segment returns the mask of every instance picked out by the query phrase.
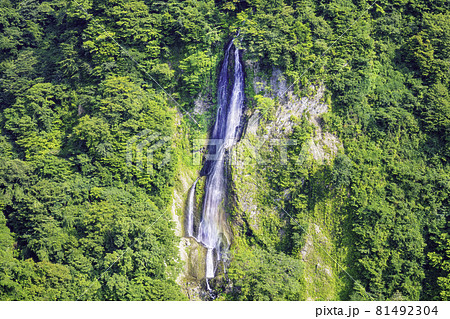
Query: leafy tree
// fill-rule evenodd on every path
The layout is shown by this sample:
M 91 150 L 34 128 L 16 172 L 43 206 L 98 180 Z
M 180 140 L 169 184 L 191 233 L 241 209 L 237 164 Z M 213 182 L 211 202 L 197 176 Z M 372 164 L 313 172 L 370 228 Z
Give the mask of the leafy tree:
M 302 271 L 302 267 L 301 262 L 283 254 L 278 252 L 264 250 L 255 247 L 252 249 L 243 249 L 236 252 L 233 257 L 231 265 L 228 271 L 228 275 L 233 284 L 233 290 L 227 297 L 233 300 L 302 300 L 303 296 Z

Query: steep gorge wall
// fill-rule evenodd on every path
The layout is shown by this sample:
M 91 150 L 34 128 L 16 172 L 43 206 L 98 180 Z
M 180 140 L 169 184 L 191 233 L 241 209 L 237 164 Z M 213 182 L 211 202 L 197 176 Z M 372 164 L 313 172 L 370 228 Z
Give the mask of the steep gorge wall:
M 300 97 L 294 94 L 292 90 L 286 92 L 287 86 L 281 71 L 275 69 L 270 77 L 262 77 L 257 65 L 247 63 L 246 72 L 253 72 L 245 81 L 251 80 L 250 84 L 255 93 L 277 101 L 269 120 L 265 119 L 259 110 L 253 108 L 247 110 L 247 124 L 241 139 L 230 154 L 228 169 L 230 181 L 229 191 L 232 196 L 228 219 L 233 232 L 232 251 L 250 236 L 254 237 L 259 243 L 270 245 L 279 241 L 285 230 L 283 213 L 278 206 L 261 204 L 260 198 L 270 187 L 264 173 L 271 165 L 271 141 L 288 139 L 301 118 L 306 117 L 314 130 L 306 146 L 307 159 L 319 165 L 330 165 L 340 146 L 338 138 L 323 129 L 321 116 L 328 111 L 330 106 L 325 101 L 325 87 L 321 84 L 310 86 L 304 96 Z M 296 257 L 304 261 L 305 299 L 335 299 L 340 290 L 339 276 L 335 262 L 323 251 L 328 251 L 336 255 L 337 248 L 333 234 L 335 227 L 333 214 L 329 212 L 334 203 L 325 202 L 323 207 L 318 206 L 308 219 L 308 226 L 304 235 L 302 248 L 298 252 Z M 184 213 L 188 191 L 202 167 L 190 167 L 180 166 L 178 184 L 174 191 L 172 213 L 177 225 L 176 233 L 180 238 L 180 258 L 183 264 L 183 270 L 177 281 L 190 300 L 205 299 L 204 285 L 205 259 L 205 250 L 192 239 L 184 237 Z M 196 101 L 194 111 L 201 116 L 211 110 L 212 102 L 200 97 Z M 287 198 L 289 194 L 280 193 L 278 200 Z M 201 205 L 201 194 L 196 194 L 200 199 L 197 205 Z M 246 96 L 250 101 L 254 96 Z M 190 150 L 185 154 L 192 156 Z M 276 223 L 276 227 L 267 226 Z M 283 95 L 277 99 L 272 98 Z
M 260 71 L 254 66 L 247 72 L 255 72 L 252 83 L 254 92 L 269 98 L 277 97 L 277 104 L 270 119 L 266 120 L 259 110 L 249 110 L 247 126 L 242 138 L 232 155 L 230 168 L 234 201 L 231 221 L 237 243 L 249 236 L 255 237 L 257 242 L 264 246 L 277 245 L 286 230 L 285 213 L 277 204 L 271 205 L 261 201 L 261 197 L 266 197 L 271 186 L 266 174 L 279 158 L 272 156 L 278 142 L 289 139 L 300 118 L 306 117 L 313 128 L 313 133 L 303 148 L 306 154 L 305 164 L 308 160 L 316 166 L 330 165 L 341 145 L 337 137 L 323 130 L 321 116 L 329 110 L 329 106 L 325 101 L 325 88 L 323 84 L 311 85 L 306 96 L 299 97 L 290 90 L 286 91 L 288 87 L 280 70 L 274 70 L 271 77 L 265 79 L 257 75 Z M 318 204 L 306 219 L 306 227 L 301 250 L 296 254 L 304 263 L 305 299 L 336 299 L 340 287 L 336 265 L 331 255 L 336 254 L 335 239 L 333 235 L 336 225 L 328 225 L 337 221 L 330 210 L 334 204 L 326 201 L 322 207 Z M 274 202 L 289 198 L 288 190 L 275 194 Z

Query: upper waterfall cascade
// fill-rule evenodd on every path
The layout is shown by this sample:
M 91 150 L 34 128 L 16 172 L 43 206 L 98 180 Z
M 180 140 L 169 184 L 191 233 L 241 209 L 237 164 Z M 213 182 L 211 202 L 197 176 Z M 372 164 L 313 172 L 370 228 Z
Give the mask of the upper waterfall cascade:
M 227 188 L 226 182 L 225 159 L 226 153 L 238 140 L 238 134 L 244 107 L 244 73 L 238 49 L 233 45 L 234 39 L 226 47 L 223 62 L 220 71 L 217 94 L 218 106 L 215 124 L 212 131 L 208 151 L 208 157 L 202 171 L 206 178 L 201 221 L 199 225 L 196 240 L 207 248 L 206 261 L 206 278 L 213 278 L 218 263 L 222 258 L 223 253 L 227 250 L 230 244 L 223 230 L 223 225 L 226 221 L 224 208 Z M 196 181 L 192 187 L 188 201 L 188 226 L 187 235 L 195 238 L 192 229 L 193 221 L 193 192 L 195 192 Z M 233 71 L 229 71 L 230 59 L 234 62 Z M 231 82 L 232 86 L 229 90 L 229 72 L 232 76 Z

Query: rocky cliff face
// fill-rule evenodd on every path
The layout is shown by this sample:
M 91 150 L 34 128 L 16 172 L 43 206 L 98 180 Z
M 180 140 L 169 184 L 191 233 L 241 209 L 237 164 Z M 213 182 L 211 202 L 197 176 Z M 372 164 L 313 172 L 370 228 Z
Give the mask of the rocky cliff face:
M 246 128 L 242 138 L 232 154 L 230 162 L 230 174 L 234 204 L 232 210 L 232 226 L 236 237 L 254 236 L 258 242 L 265 243 L 276 242 L 283 234 L 283 225 L 281 221 L 271 229 L 278 229 L 277 233 L 267 233 L 268 223 L 281 220 L 280 216 L 284 213 L 275 205 L 262 204 L 259 200 L 262 190 L 271 188 L 268 182 L 264 176 L 267 171 L 271 169 L 271 154 L 278 143 L 288 140 L 299 118 L 306 117 L 309 121 L 313 128 L 313 133 L 304 150 L 307 156 L 318 165 L 326 165 L 331 163 L 341 145 L 337 137 L 323 130 L 321 116 L 329 110 L 329 106 L 325 102 L 325 88 L 323 84 L 318 84 L 310 87 L 306 96 L 299 97 L 289 90 L 282 74 L 279 70 L 274 70 L 271 77 L 265 80 L 255 74 L 253 82 L 253 88 L 256 94 L 262 94 L 268 98 L 276 97 L 277 105 L 269 121 L 265 119 L 257 109 L 250 112 Z M 313 296 L 320 296 L 324 299 L 332 299 L 336 285 L 333 270 L 333 261 L 321 251 L 325 250 L 332 251 L 333 239 L 326 225 L 321 224 L 322 218 L 318 218 L 306 232 L 304 244 L 298 256 L 305 264 L 305 278 L 307 290 L 306 295 L 309 300 Z M 324 283 L 323 292 L 313 291 L 314 282 L 319 278 Z M 288 191 L 279 194 L 280 198 L 274 198 L 275 202 L 289 196 Z M 327 214 L 318 208 L 317 215 Z
M 231 176 L 234 187 L 235 203 L 238 210 L 249 216 L 249 223 L 256 232 L 258 228 L 258 208 L 255 199 L 259 188 L 264 186 L 258 177 L 255 168 L 263 159 L 260 153 L 268 149 L 282 139 L 288 139 L 298 118 L 306 116 L 315 129 L 313 136 L 308 143 L 307 151 L 315 161 L 320 163 L 329 162 L 333 159 L 341 145 L 337 137 L 330 133 L 323 131 L 321 116 L 328 111 L 329 107 L 324 101 L 325 86 L 321 84 L 309 87 L 310 95 L 299 97 L 289 90 L 281 71 L 275 69 L 272 75 L 267 81 L 255 75 L 253 83 L 254 90 L 257 94 L 262 92 L 261 87 L 270 87 L 271 94 L 264 95 L 269 98 L 278 97 L 279 101 L 271 121 L 264 121 L 259 110 L 253 111 L 249 117 L 246 129 L 240 142 L 236 147 L 231 159 Z M 268 162 L 263 164 L 267 166 Z
M 247 65 L 247 72 L 254 72 L 251 84 L 255 93 L 272 99 L 276 96 L 277 103 L 270 120 L 264 119 L 260 111 L 254 109 L 247 112 L 247 123 L 240 141 L 229 155 L 228 159 L 229 193 L 232 198 L 228 217 L 234 237 L 253 236 L 260 242 L 276 241 L 283 234 L 283 226 L 279 225 L 277 233 L 267 234 L 267 221 L 273 217 L 276 219 L 281 213 L 277 207 L 262 205 L 258 200 L 262 190 L 270 187 L 260 172 L 269 169 L 271 159 L 266 156 L 274 146 L 274 141 L 288 140 L 299 118 L 306 117 L 315 129 L 305 149 L 307 155 L 320 164 L 329 164 L 341 146 L 337 137 L 323 130 L 321 116 L 330 109 L 325 100 L 325 87 L 321 84 L 310 86 L 305 96 L 297 97 L 289 88 L 280 70 L 274 70 L 271 77 L 264 79 L 258 76 L 258 68 L 254 65 Z M 180 238 L 180 256 L 185 268 L 177 280 L 191 301 L 208 298 L 204 291 L 205 259 L 205 249 L 194 240 L 184 237 L 184 211 L 188 192 L 198 172 L 180 172 L 180 183 L 174 193 L 172 212 L 177 225 L 176 233 Z M 317 246 L 313 241 L 318 240 L 325 249 L 332 249 L 332 238 L 320 223 L 314 223 L 314 227 L 307 233 L 305 242 L 298 256 L 306 263 L 305 280 L 312 283 L 318 276 L 327 281 L 332 281 L 335 276 L 330 260 L 326 260 L 316 253 Z M 199 98 L 194 105 L 196 114 L 205 114 L 211 107 L 208 102 Z M 317 292 L 309 291 L 306 296 L 317 295 Z M 200 204 L 202 194 L 197 194 Z

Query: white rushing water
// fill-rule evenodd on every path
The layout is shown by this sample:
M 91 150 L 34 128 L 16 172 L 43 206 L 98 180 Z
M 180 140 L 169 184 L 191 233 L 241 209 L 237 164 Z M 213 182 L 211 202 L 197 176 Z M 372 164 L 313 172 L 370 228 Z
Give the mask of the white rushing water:
M 195 205 L 194 201 L 195 199 L 195 195 L 196 185 L 198 181 L 198 177 L 193 184 L 190 190 L 188 195 L 187 210 L 187 236 L 190 237 L 194 237 L 194 209 Z
M 244 75 L 242 66 L 239 55 L 239 50 L 234 49 L 234 66 L 231 91 L 229 90 L 228 69 L 231 49 L 233 48 L 233 41 L 231 41 L 225 51 L 224 60 L 221 69 L 218 82 L 218 107 L 216 121 L 211 136 L 215 146 L 208 148 L 209 157 L 202 171 L 206 178 L 204 199 L 203 203 L 202 218 L 199 227 L 197 241 L 202 244 L 207 248 L 206 262 L 206 279 L 215 277 L 215 263 L 219 261 L 224 249 L 228 249 L 230 244 L 223 233 L 224 211 L 224 206 L 226 199 L 226 194 L 225 157 L 226 151 L 236 144 L 238 137 L 238 133 L 244 106 Z M 212 154 L 215 159 L 210 159 Z

